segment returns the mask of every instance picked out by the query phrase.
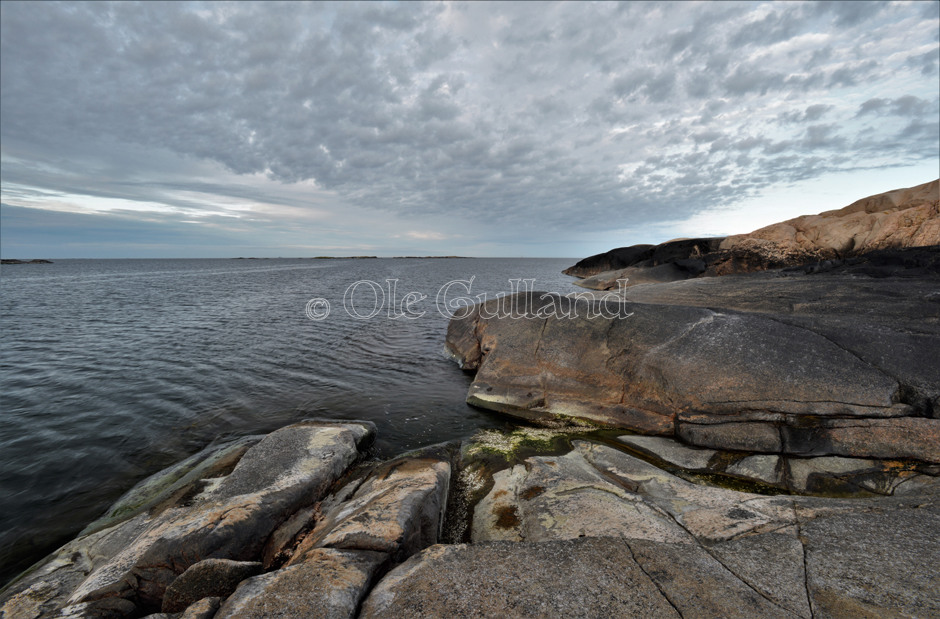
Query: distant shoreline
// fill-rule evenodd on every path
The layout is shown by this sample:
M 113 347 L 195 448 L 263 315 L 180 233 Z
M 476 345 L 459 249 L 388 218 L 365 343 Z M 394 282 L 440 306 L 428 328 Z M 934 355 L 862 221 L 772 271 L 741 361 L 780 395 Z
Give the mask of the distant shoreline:
M 314 257 L 300 257 L 292 259 L 312 260 L 333 259 L 379 259 L 379 256 L 316 256 Z M 450 255 L 448 256 L 394 256 L 383 258 L 386 259 L 465 259 L 470 257 Z M 283 258 L 259 257 L 238 257 L 233 260 L 260 260 L 281 259 Z

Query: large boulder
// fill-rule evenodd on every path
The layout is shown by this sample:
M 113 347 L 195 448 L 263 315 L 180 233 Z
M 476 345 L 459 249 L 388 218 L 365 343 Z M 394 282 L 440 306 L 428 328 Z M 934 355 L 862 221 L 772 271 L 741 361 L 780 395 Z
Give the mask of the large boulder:
M 940 420 L 933 418 L 940 364 L 932 351 L 940 349 L 940 331 L 928 323 L 912 334 L 899 333 L 937 310 L 930 298 L 914 299 L 904 308 L 906 325 L 866 319 L 864 282 L 849 283 L 861 292 L 844 320 L 816 329 L 812 320 L 783 320 L 767 313 L 728 311 L 686 306 L 594 301 L 537 293 L 515 295 L 467 308 L 448 325 L 447 348 L 466 370 L 476 372 L 468 393 L 468 403 L 543 423 L 560 423 L 572 418 L 648 434 L 676 436 L 691 445 L 719 449 L 806 456 L 839 455 L 852 457 L 899 458 L 940 463 Z M 850 344 L 841 345 L 853 320 L 859 321 Z

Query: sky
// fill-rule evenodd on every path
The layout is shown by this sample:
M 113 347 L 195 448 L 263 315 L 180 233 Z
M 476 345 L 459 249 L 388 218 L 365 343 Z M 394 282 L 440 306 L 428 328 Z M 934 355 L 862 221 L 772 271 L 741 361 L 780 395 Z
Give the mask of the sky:
M 615 247 L 687 237 L 743 233 L 790 217 L 839 208 L 868 195 L 928 182 L 940 176 L 940 2 L 420 3 L 143 3 L 13 2 L 0 2 L 0 254 L 6 258 L 66 258 L 402 255 L 528 256 L 582 257 Z

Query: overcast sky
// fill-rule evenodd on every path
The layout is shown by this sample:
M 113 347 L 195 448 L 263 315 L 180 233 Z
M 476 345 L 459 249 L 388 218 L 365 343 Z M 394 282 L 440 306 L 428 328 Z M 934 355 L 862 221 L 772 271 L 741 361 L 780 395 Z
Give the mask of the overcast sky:
M 838 208 L 866 195 L 927 182 L 940 175 L 940 2 L 628 3 L 624 4 L 434 3 L 69 3 L 3 1 L 0 81 L 2 143 L 2 253 L 4 257 L 187 257 L 441 254 L 579 257 L 634 243 L 743 232 L 801 214 Z

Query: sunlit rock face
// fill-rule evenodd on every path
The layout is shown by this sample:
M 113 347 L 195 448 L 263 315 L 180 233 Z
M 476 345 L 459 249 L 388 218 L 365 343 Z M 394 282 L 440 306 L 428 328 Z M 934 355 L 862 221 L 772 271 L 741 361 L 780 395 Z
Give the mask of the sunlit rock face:
M 892 252 L 909 248 L 940 246 L 940 179 L 910 188 L 895 190 L 861 199 L 841 209 L 803 216 L 761 228 L 750 233 L 710 239 L 681 239 L 654 246 L 640 245 L 615 249 L 583 259 L 563 272 L 582 279 L 577 285 L 594 290 L 608 290 L 620 287 L 800 266 L 823 261 L 838 261 L 866 255 L 872 252 L 882 252 L 883 260 L 904 262 L 910 258 Z

